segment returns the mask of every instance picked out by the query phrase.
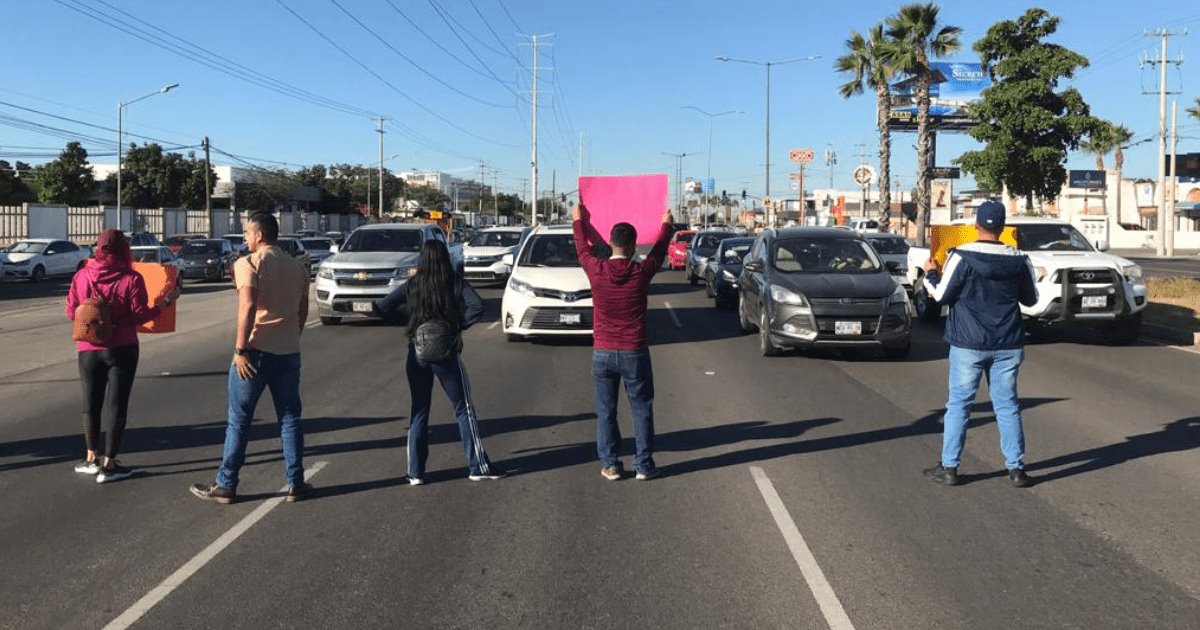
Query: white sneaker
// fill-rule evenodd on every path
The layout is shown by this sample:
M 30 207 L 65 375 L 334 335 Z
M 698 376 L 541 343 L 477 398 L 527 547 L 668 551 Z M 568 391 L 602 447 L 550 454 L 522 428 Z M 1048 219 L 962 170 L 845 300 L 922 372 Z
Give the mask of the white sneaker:
M 417 486 L 425 484 L 423 478 L 407 476 L 406 478 L 408 485 Z
M 139 471 L 126 467 L 114 462 L 113 468 L 106 470 L 101 468 L 95 479 L 96 483 L 101 484 L 116 481 L 130 477 Z
M 76 464 L 74 467 L 75 472 L 86 475 L 95 475 L 99 473 L 101 469 L 101 467 L 98 462 L 94 461 L 91 462 L 85 461 Z

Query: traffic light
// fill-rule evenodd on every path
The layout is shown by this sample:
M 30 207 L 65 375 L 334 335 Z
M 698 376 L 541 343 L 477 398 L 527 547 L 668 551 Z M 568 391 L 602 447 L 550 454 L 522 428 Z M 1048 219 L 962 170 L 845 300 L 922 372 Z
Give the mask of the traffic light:
M 743 189 L 742 194 L 742 199 L 745 200 L 747 199 L 747 193 L 745 189 Z
M 722 199 L 727 199 L 727 192 L 726 190 L 722 190 L 722 196 L 721 194 Z

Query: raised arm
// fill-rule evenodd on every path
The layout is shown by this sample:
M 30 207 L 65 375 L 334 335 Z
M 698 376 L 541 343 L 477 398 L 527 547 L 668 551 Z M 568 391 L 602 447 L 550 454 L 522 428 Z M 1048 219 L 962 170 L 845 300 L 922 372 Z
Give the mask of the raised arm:
M 592 252 L 592 247 L 588 240 L 588 231 L 597 232 L 591 225 L 587 211 L 583 204 L 577 204 L 572 210 L 574 242 L 578 259 L 585 272 L 592 273 L 598 265 L 598 260 Z
M 673 224 L 674 223 L 672 214 L 669 211 L 663 215 L 660 231 L 652 248 L 646 258 L 650 262 L 649 267 L 656 270 L 659 268 L 667 253 L 667 249 L 674 231 Z
M 468 282 L 462 282 L 460 295 L 461 299 L 460 304 L 462 316 L 462 329 L 464 330 L 477 323 L 482 317 L 484 310 L 483 301 L 475 289 Z
M 961 257 L 957 252 L 951 251 L 948 255 L 943 272 L 939 273 L 936 267 L 928 266 L 926 276 L 924 280 L 924 285 L 930 296 L 939 303 L 949 304 L 955 301 L 961 293 L 963 286 L 966 267 L 961 264 Z

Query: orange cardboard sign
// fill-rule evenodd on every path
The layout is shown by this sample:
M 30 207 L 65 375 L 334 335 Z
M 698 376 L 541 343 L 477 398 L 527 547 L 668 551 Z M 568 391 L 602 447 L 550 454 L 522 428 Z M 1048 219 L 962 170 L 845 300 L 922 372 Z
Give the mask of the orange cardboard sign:
M 936 262 L 939 269 L 944 266 L 949 250 L 974 241 L 978 240 L 978 234 L 975 224 L 963 224 L 961 225 L 935 225 L 931 226 L 930 250 L 931 256 Z M 1001 242 L 1017 248 L 1014 227 L 1008 226 L 1003 231 L 1000 238 Z
M 153 306 L 158 297 L 170 291 L 178 282 L 178 270 L 176 266 L 153 263 L 148 263 L 134 262 L 133 269 L 143 277 L 146 287 L 149 306 Z M 172 304 L 161 311 L 158 317 L 138 327 L 138 333 L 165 333 L 174 332 L 176 328 L 176 303 Z

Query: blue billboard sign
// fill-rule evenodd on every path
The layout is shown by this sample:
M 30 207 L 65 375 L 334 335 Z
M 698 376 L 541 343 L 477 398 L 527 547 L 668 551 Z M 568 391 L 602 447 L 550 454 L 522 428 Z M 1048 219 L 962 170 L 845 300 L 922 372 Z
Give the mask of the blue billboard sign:
M 962 130 L 976 123 L 967 113 L 968 107 L 982 98 L 982 92 L 991 85 L 991 78 L 978 62 L 930 62 L 933 74 L 930 90 L 929 120 L 932 127 L 941 130 Z M 889 118 L 889 127 L 902 130 L 915 130 L 917 121 L 917 81 L 915 77 L 907 77 L 891 86 L 891 106 Z
M 702 193 L 705 194 L 711 195 L 715 193 L 715 180 L 711 176 L 706 178 L 702 179 Z
M 1106 172 L 1102 170 L 1069 170 L 1068 184 L 1070 188 L 1091 189 L 1106 189 Z

